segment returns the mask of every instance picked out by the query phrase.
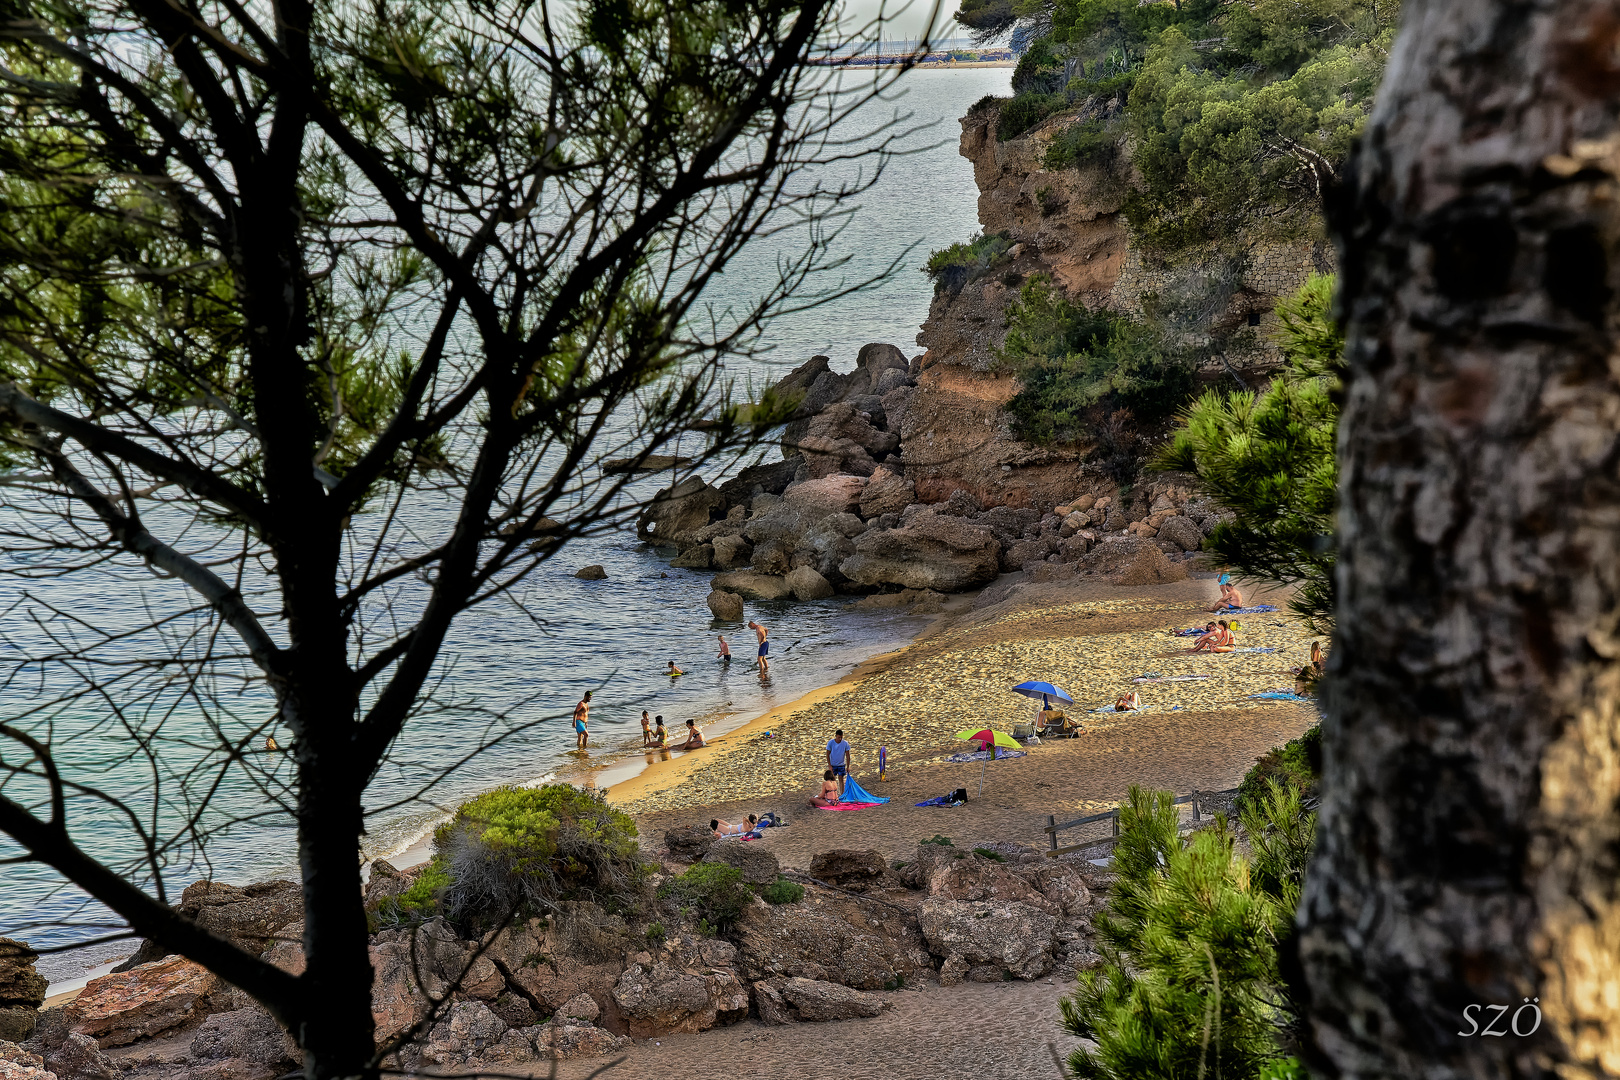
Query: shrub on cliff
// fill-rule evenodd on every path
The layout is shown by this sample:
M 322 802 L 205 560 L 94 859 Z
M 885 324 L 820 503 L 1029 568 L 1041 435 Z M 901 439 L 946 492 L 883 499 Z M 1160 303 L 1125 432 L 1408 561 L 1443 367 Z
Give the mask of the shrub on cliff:
M 1178 835 L 1179 815 L 1170 792 L 1149 793 L 1133 786 L 1120 815 L 1121 836 L 1114 852 L 1115 882 L 1107 914 L 1096 922 L 1105 943 L 1103 967 L 1079 973 L 1077 992 L 1060 1003 L 1064 1027 L 1095 1045 L 1074 1050 L 1069 1059 L 1070 1073 L 1079 1080 L 1136 1080 L 1141 1077 L 1218 1075 L 1238 1080 L 1297 1075 L 1299 1066 L 1281 1050 L 1297 1017 L 1277 969 L 1276 940 L 1291 921 L 1314 832 L 1314 816 L 1303 811 L 1297 793 L 1277 785 L 1263 805 L 1244 812 L 1244 825 L 1256 854 L 1251 862 L 1235 852 L 1235 835 L 1224 818 L 1184 839 Z
M 1185 402 L 1192 385 L 1194 362 L 1188 351 L 1170 346 L 1155 325 L 1103 310 L 1093 311 L 1064 297 L 1045 274 L 1030 277 L 1007 312 L 1008 334 L 998 354 L 1002 362 L 1019 376 L 1023 388 L 1007 405 L 1019 437 L 1035 443 L 1071 442 L 1086 436 L 1097 426 L 1099 416 L 1091 411 L 1101 405 L 1102 417 L 1125 408 L 1146 421 L 1170 414 Z
M 1237 799 L 1238 807 L 1259 806 L 1273 783 L 1279 782 L 1299 791 L 1302 797 L 1313 797 L 1320 779 L 1322 766 L 1322 727 L 1318 722 L 1297 738 L 1271 750 L 1256 760 L 1256 764 L 1247 773 L 1239 786 Z
M 733 924 L 752 900 L 753 894 L 743 880 L 742 872 L 737 868 L 721 863 L 698 863 L 681 875 L 659 887 L 659 897 L 674 899 L 715 929 L 723 930 Z
M 468 801 L 434 835 L 435 855 L 428 871 L 438 876 L 428 896 L 437 896 L 439 909 L 455 922 L 478 927 L 526 910 L 540 915 L 559 899 L 607 900 L 632 894 L 645 876 L 632 819 L 607 805 L 600 793 L 582 791 L 564 783 L 537 788 L 501 787 Z M 412 891 L 424 886 L 425 874 Z
M 935 283 L 936 291 L 957 292 L 968 283 L 993 269 L 1000 262 L 1013 244 L 1006 233 L 993 233 L 986 235 L 976 235 L 966 243 L 956 243 L 932 253 L 923 268 L 923 272 Z
M 1240 576 L 1298 586 L 1289 606 L 1321 631 L 1331 623 L 1334 604 L 1334 522 L 1337 483 L 1336 438 L 1343 337 L 1330 312 L 1336 278 L 1313 276 L 1295 295 L 1276 305 L 1281 326 L 1275 337 L 1289 365 L 1263 392 L 1206 393 L 1187 410 L 1182 428 L 1155 461 L 1156 467 L 1195 474 L 1202 489 L 1234 515 L 1215 528 L 1204 546 Z

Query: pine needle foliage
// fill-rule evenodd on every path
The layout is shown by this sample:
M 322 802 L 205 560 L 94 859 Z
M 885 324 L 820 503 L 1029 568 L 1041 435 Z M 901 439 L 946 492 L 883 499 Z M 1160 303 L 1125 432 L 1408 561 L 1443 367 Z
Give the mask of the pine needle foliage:
M 1318 632 L 1331 627 L 1334 606 L 1333 543 L 1337 477 L 1335 449 L 1344 338 L 1330 314 L 1335 277 L 1314 275 L 1294 296 L 1278 303 L 1278 342 L 1288 363 L 1286 368 L 1264 392 L 1206 393 L 1186 410 L 1183 426 L 1156 460 L 1156 467 L 1195 474 L 1202 489 L 1235 515 L 1212 531 L 1204 547 L 1241 577 L 1298 586 L 1291 608 Z
M 1132 788 L 1120 816 L 1121 835 L 1113 856 L 1117 877 L 1107 915 L 1097 921 L 1107 956 L 1102 968 L 1080 973 L 1078 990 L 1060 1004 L 1065 1029 L 1096 1044 L 1073 1051 L 1067 1064 L 1075 1080 L 1183 1080 L 1193 1077 L 1251 1080 L 1285 1074 L 1289 1060 L 1279 1042 L 1294 1018 L 1277 972 L 1276 938 L 1291 919 L 1299 891 L 1295 866 L 1302 866 L 1314 834 L 1314 821 L 1273 821 L 1273 815 L 1306 817 L 1296 798 L 1280 788 L 1244 822 L 1251 835 L 1265 834 L 1268 844 L 1253 864 L 1235 851 L 1236 835 L 1224 818 L 1184 839 L 1178 835 L 1178 815 L 1171 792 Z
M 1192 386 L 1194 364 L 1189 352 L 1170 346 L 1157 326 L 1104 310 L 1091 310 L 1067 299 L 1046 274 L 1030 276 L 1007 313 L 1008 334 L 997 356 L 1020 377 L 1023 388 L 1007 405 L 1020 438 L 1041 444 L 1076 441 L 1093 426 L 1087 412 L 1100 404 L 1110 411 L 1124 407 L 1141 420 L 1167 416 L 1185 401 Z

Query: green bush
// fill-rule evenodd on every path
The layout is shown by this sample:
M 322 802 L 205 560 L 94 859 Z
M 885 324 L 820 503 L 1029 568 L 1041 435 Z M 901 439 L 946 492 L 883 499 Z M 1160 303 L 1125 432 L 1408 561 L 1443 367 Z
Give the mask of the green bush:
M 676 899 L 700 916 L 700 921 L 722 930 L 735 923 L 752 899 L 752 893 L 743 882 L 741 870 L 722 863 L 697 863 L 681 875 L 659 887 L 659 897 Z
M 779 876 L 776 880 L 762 891 L 761 896 L 768 903 L 775 905 L 787 904 L 800 902 L 806 893 L 803 886 Z
M 1169 346 L 1158 327 L 1104 310 L 1092 311 L 1065 298 L 1046 275 L 1031 275 L 1007 312 L 1008 333 L 998 355 L 1019 377 L 1023 388 L 1006 406 L 1018 435 L 1027 441 L 1044 444 L 1074 442 L 1096 427 L 1096 418 L 1086 416 L 1094 406 L 1103 406 L 1105 412 L 1128 408 L 1135 417 L 1152 420 L 1169 414 L 1185 403 L 1192 386 L 1195 365 L 1188 351 Z
M 1000 853 L 990 849 L 984 848 L 974 848 L 973 853 L 991 861 L 1000 862 L 1005 862 L 1005 857 Z
M 990 271 L 1013 245 L 1006 233 L 986 235 L 977 235 L 965 243 L 956 243 L 932 253 L 923 268 L 923 272 L 934 282 L 937 291 L 957 292 L 968 283 Z
M 1043 165 L 1047 170 L 1056 171 L 1071 167 L 1098 166 L 1111 171 L 1119 162 L 1121 134 L 1111 131 L 1100 119 L 1074 123 L 1057 134 L 1048 146 L 1043 159 Z
M 1069 101 L 1063 94 L 1032 91 L 1019 94 L 1015 97 L 1001 102 L 996 132 L 998 141 L 1006 141 L 1024 133 L 1055 113 L 1067 107 Z
M 1120 838 L 1114 850 L 1115 881 L 1107 913 L 1096 922 L 1106 947 L 1103 967 L 1080 973 L 1077 991 L 1060 1004 L 1065 1028 L 1094 1044 L 1072 1052 L 1068 1070 L 1078 1080 L 1135 1080 L 1146 1077 L 1216 1076 L 1242 1080 L 1289 1075 L 1277 1070 L 1289 1060 L 1281 1049 L 1284 1034 L 1298 1019 L 1277 969 L 1276 938 L 1290 924 L 1299 889 L 1288 868 L 1303 867 L 1314 832 L 1314 820 L 1283 794 L 1244 818 L 1252 841 L 1257 834 L 1267 837 L 1268 872 L 1251 874 L 1249 861 L 1235 852 L 1235 837 L 1224 817 L 1183 839 L 1178 833 L 1179 814 L 1170 791 L 1149 793 L 1133 786 L 1120 814 Z
M 649 943 L 656 944 L 662 943 L 666 938 L 666 929 L 662 922 L 651 922 L 646 929 L 646 936 Z
M 932 844 L 942 846 L 954 846 L 950 838 L 936 834 L 935 836 L 920 841 L 921 844 Z
M 441 857 L 434 855 L 405 892 L 384 899 L 377 905 L 376 912 L 380 923 L 393 923 L 430 918 L 437 914 L 443 894 L 451 884 L 451 876 Z
M 1239 786 L 1237 800 L 1240 808 L 1259 804 L 1271 780 L 1279 781 L 1299 791 L 1305 798 L 1314 795 L 1321 773 L 1321 746 L 1322 730 L 1319 722 L 1297 738 L 1264 754 L 1247 773 Z
M 477 926 L 525 910 L 539 912 L 558 898 L 608 901 L 632 894 L 647 872 L 640 857 L 634 820 L 609 806 L 600 793 L 583 791 L 563 783 L 536 788 L 501 787 L 470 800 L 434 834 L 435 861 L 450 879 L 442 891 L 444 912 L 455 922 Z

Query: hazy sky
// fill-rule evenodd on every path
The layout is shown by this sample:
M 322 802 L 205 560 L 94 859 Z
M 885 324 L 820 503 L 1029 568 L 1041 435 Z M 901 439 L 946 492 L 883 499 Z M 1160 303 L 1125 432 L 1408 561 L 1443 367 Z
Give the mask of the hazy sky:
M 884 37 L 916 38 L 926 29 L 930 14 L 935 14 L 933 0 L 913 0 L 909 3 L 880 0 L 846 0 L 848 13 L 861 24 L 876 18 L 882 13 L 885 19 Z M 959 5 L 958 0 L 940 0 L 935 37 L 949 37 L 958 33 L 952 15 Z

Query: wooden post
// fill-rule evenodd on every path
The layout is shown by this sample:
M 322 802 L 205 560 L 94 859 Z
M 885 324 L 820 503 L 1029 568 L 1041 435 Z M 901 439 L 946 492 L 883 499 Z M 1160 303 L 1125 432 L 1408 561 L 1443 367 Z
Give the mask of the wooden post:
M 1192 793 L 1192 797 L 1193 819 L 1195 823 L 1200 823 L 1200 817 L 1199 794 L 1195 788 Z
M 1113 812 L 1111 819 L 1112 834 L 1116 839 L 1119 835 L 1119 813 L 1117 809 Z
M 1049 835 L 1050 847 L 1054 851 L 1058 846 L 1055 825 L 1055 815 L 1048 815 L 1048 827 L 1052 830 Z

